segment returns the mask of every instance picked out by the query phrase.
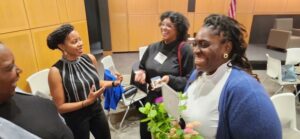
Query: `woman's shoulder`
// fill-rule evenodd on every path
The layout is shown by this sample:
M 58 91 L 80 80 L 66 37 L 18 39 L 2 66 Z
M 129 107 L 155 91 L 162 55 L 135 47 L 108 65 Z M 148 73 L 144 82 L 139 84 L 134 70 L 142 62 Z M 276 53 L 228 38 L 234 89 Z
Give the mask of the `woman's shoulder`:
M 160 46 L 162 42 L 163 41 L 157 41 L 159 42 L 155 42 L 148 45 L 148 48 L 152 48 L 152 49 Z
M 87 60 L 88 60 L 88 61 L 93 63 L 93 61 L 97 61 L 96 60 L 95 56 L 89 53 L 85 54 L 82 54 L 81 57 Z
M 251 75 L 240 69 L 234 68 L 232 68 L 232 71 L 227 81 L 226 89 L 229 90 L 231 90 L 231 92 L 241 92 L 236 94 L 235 93 L 232 95 L 238 95 L 250 93 L 254 95 L 255 94 L 265 94 L 267 93 L 264 89 L 261 83 L 260 83 Z
M 189 43 L 185 42 L 184 43 L 184 44 L 182 48 L 181 47 L 181 51 L 185 52 L 186 53 L 192 53 L 192 47 Z

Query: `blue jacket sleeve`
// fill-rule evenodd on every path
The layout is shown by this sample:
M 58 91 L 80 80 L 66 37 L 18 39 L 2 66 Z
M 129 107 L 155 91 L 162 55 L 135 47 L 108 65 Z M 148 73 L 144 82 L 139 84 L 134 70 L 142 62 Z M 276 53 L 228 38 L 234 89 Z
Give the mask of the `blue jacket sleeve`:
M 236 80 L 234 84 L 228 84 L 233 86 L 235 86 L 228 90 L 227 89 L 228 93 L 227 102 L 225 110 L 226 114 L 225 114 L 228 120 L 228 130 L 231 138 L 240 139 L 282 139 L 281 131 L 281 127 L 280 122 L 275 109 L 269 97 L 264 89 L 255 79 L 248 76 L 249 77 L 229 78 L 232 80 Z

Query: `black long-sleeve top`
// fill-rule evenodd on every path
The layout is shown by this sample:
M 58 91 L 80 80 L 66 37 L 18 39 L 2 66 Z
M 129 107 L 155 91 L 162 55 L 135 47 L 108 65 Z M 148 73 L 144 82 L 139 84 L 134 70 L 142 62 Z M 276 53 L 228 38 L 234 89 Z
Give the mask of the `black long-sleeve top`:
M 38 136 L 44 139 L 72 139 L 74 138 L 71 130 L 64 124 L 62 120 L 59 116 L 55 105 L 52 101 L 28 94 L 26 94 L 17 92 L 11 99 L 4 103 L 0 104 L 0 117 L 4 118 L 13 123 Z
M 162 77 L 165 75 L 169 75 L 170 79 L 168 85 L 172 88 L 177 91 L 183 91 L 186 84 L 188 78 L 193 69 L 194 62 L 193 53 L 191 48 L 188 44 L 184 44 L 184 47 L 181 48 L 181 64 L 182 74 L 180 77 L 178 58 L 178 53 L 177 53 L 179 45 L 182 42 L 176 41 L 172 42 L 168 44 L 166 44 L 162 41 L 149 45 L 142 58 L 140 62 L 139 68 L 145 71 L 146 75 L 146 81 L 149 85 L 151 82 L 151 78 L 158 76 Z M 161 64 L 155 60 L 154 59 L 158 52 L 160 52 L 167 56 L 167 59 Z M 159 92 L 157 96 L 161 96 L 161 92 L 160 94 Z

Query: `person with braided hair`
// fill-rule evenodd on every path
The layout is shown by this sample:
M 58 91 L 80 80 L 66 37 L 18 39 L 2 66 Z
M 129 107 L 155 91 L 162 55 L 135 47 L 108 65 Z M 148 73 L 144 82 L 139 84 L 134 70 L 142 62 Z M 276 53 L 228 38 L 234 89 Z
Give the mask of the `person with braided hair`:
M 257 76 L 253 74 L 251 66 L 245 54 L 247 44 L 244 38 L 246 31 L 243 25 L 231 18 L 223 15 L 213 14 L 205 18 L 204 23 L 202 27 L 197 34 L 193 46 L 195 69 L 188 81 L 185 93 L 187 99 L 182 102 L 188 107 L 182 113 L 182 117 L 186 123 L 196 121 L 200 122 L 200 126 L 195 129 L 207 139 L 213 138 L 222 139 L 248 139 L 252 138 L 259 139 L 265 139 L 269 138 L 276 139 L 281 139 L 282 135 L 280 122 L 277 113 L 267 93 L 259 81 Z

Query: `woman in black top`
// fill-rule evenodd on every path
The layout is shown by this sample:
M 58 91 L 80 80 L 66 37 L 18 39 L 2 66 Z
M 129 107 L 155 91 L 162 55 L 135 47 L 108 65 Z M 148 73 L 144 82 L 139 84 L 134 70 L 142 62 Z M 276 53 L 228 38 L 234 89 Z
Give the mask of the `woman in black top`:
M 69 24 L 66 24 L 59 27 L 48 36 L 47 40 L 47 44 L 50 49 L 59 49 L 62 53 L 62 58 L 56 62 L 50 70 L 48 78 L 51 95 L 59 111 L 65 119 L 67 124 L 73 132 L 75 138 L 85 139 L 89 139 L 89 132 L 90 130 L 96 139 L 107 139 L 111 138 L 107 120 L 101 106 L 99 97 L 103 92 L 106 87 L 111 87 L 120 84 L 122 78 L 119 74 L 117 81 L 100 81 L 96 68 L 97 66 L 95 57 L 90 54 L 83 54 L 83 44 L 78 32 L 74 30 L 73 26 Z
M 183 91 L 186 84 L 187 79 L 191 72 L 193 68 L 193 55 L 192 51 L 191 46 L 184 42 L 187 38 L 187 34 L 189 26 L 188 20 L 182 14 L 175 12 L 168 11 L 162 14 L 160 18 L 160 27 L 163 40 L 150 45 L 145 52 L 140 62 L 139 69 L 136 73 L 135 77 L 135 81 L 141 84 L 149 84 L 148 93 L 145 101 L 153 103 L 155 99 L 161 96 L 161 91 L 158 89 L 153 89 L 151 85 L 151 78 L 158 76 L 160 76 L 162 81 L 166 83 L 171 87 L 177 91 Z M 147 130 L 147 123 L 141 123 L 140 128 L 140 134 L 142 139 L 146 139 L 151 138 L 151 134 Z

